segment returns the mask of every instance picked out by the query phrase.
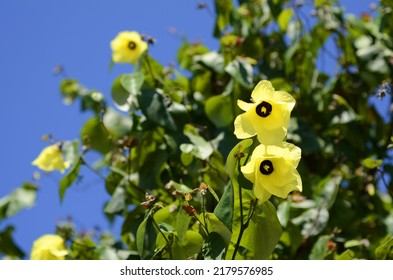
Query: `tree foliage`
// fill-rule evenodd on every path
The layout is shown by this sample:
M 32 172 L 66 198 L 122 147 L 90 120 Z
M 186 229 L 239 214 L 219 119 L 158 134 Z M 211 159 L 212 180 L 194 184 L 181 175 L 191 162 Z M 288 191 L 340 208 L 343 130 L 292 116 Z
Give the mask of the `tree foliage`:
M 390 176 L 392 172 L 393 113 L 380 114 L 377 102 L 391 100 L 393 65 L 393 1 L 383 0 L 369 13 L 359 18 L 350 14 L 336 1 L 241 0 L 215 0 L 215 24 L 211 32 L 219 42 L 219 50 L 211 50 L 205 45 L 184 40 L 177 53 L 177 66 L 163 66 L 146 52 L 134 66 L 132 73 L 124 73 L 114 80 L 110 93 L 104 94 L 88 89 L 75 79 L 63 79 L 60 84 L 61 95 L 68 104 L 80 103 L 81 111 L 93 113 L 80 130 L 79 140 L 61 140 L 62 156 L 73 165 L 59 182 L 59 197 L 67 200 L 67 192 L 84 172 L 96 172 L 102 179 L 102 185 L 111 197 L 103 211 L 110 221 L 117 215 L 123 220 L 121 236 L 103 235 L 97 238 L 82 235 L 74 230 L 72 222 L 57 225 L 57 232 L 67 243 L 70 259 L 373 259 L 391 259 L 393 255 L 393 189 Z M 239 170 L 255 147 L 256 138 L 240 141 L 234 134 L 234 119 L 243 112 L 236 104 L 237 100 L 249 101 L 252 89 L 260 80 L 269 80 L 275 89 L 290 92 L 297 102 L 290 119 L 286 141 L 299 146 L 303 153 L 298 169 L 303 183 L 303 192 L 293 192 L 285 199 L 273 196 L 265 204 L 257 201 L 252 191 L 252 185 Z M 37 188 L 34 182 L 25 184 L 0 200 L 0 222 L 34 203 Z M 0 232 L 0 257 L 21 258 L 25 256 L 12 239 L 12 226 Z M 99 154 L 99 160 L 93 164 L 86 159 L 89 153 Z M 200 8 L 210 8 L 204 3 Z

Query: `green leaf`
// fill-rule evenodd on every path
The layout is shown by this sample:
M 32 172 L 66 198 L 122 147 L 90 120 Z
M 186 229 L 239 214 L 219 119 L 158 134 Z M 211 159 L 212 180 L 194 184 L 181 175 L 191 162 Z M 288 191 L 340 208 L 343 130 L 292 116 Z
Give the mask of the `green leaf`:
M 369 169 L 374 169 L 382 165 L 383 161 L 384 160 L 378 159 L 376 159 L 372 157 L 369 157 L 361 161 L 361 164 L 365 167 Z
M 235 117 L 234 113 L 233 102 L 231 96 L 216 95 L 211 97 L 206 100 L 205 105 L 205 111 L 208 118 L 213 122 L 215 126 L 220 127 L 226 127 L 230 125 L 233 121 Z
M 315 242 L 310 254 L 309 257 L 310 260 L 323 260 L 329 253 L 328 247 L 327 245 L 330 240 L 331 240 L 331 236 L 329 235 L 322 235 L 324 236 L 320 236 L 316 242 Z
M 73 184 L 78 177 L 79 176 L 80 168 L 82 161 L 82 160 L 80 157 L 73 165 L 69 172 L 62 178 L 59 184 L 59 191 L 60 199 L 61 203 L 63 201 L 66 190 Z
M 83 237 L 77 238 L 71 243 L 70 257 L 74 260 L 98 260 L 101 258 L 100 257 L 97 251 L 97 247 L 95 243 L 91 238 L 86 236 L 87 237 Z
M 101 153 L 105 154 L 110 151 L 111 146 L 111 142 L 109 139 L 110 136 L 107 131 L 102 124 L 99 118 L 94 117 L 87 120 L 81 131 L 81 137 L 83 144 L 88 146 L 88 147 Z
M 186 125 L 184 129 L 184 135 L 186 135 L 194 146 L 193 150 L 192 151 L 193 155 L 198 158 L 204 160 L 208 159 L 212 154 L 214 150 L 212 144 L 204 139 L 204 138 L 200 136 L 196 128 L 191 125 Z
M 242 58 L 238 57 L 238 58 L 230 63 L 225 67 L 225 71 L 237 82 L 244 87 L 249 89 L 253 87 L 254 86 L 253 81 L 253 68 L 246 58 Z
M 79 96 L 86 94 L 86 90 L 80 85 L 78 81 L 71 79 L 63 79 L 60 84 L 60 93 L 62 94 L 63 102 L 68 105 L 73 103 L 75 99 Z
M 223 257 L 224 252 L 225 254 L 225 249 L 227 245 L 222 236 L 216 232 L 210 232 L 205 241 L 203 245 L 201 250 L 203 254 L 204 260 L 221 260 Z
M 138 107 L 137 99 L 137 95 L 139 94 L 144 81 L 144 76 L 142 72 L 135 72 L 131 74 L 123 74 L 116 78 L 112 85 L 111 94 L 114 103 L 119 110 L 127 112 Z
M 185 260 L 195 256 L 197 254 L 198 254 L 203 244 L 203 237 L 197 232 L 190 230 L 188 230 L 185 235 L 183 242 L 181 246 L 177 238 L 172 247 L 172 249 L 173 259 L 178 260 Z
M 292 8 L 288 8 L 286 9 L 281 11 L 281 12 L 278 17 L 277 21 L 279 26 L 281 30 L 285 32 L 292 17 L 293 13 L 293 9 Z
M 234 197 L 232 185 L 230 182 L 226 187 L 225 186 L 224 192 L 218 204 L 214 209 L 214 213 L 219 220 L 230 230 L 232 229 L 233 210 L 234 208 Z
M 304 212 L 299 216 L 291 220 L 296 226 L 302 226 L 301 234 L 305 237 L 314 236 L 319 234 L 326 226 L 329 220 L 329 213 L 327 208 L 322 207 L 318 208 L 311 208 Z
M 66 141 L 62 142 L 61 149 L 62 154 L 64 161 L 68 161 L 72 163 L 72 164 L 76 164 L 80 157 L 79 156 L 79 142 L 78 140 L 75 140 L 71 141 Z
M 339 255 L 335 255 L 334 259 L 337 260 L 353 260 L 355 258 L 355 254 L 352 250 L 348 249 L 346 250 L 340 254 Z
M 248 251 L 242 256 L 239 249 L 235 259 L 249 258 L 254 259 L 268 259 L 280 239 L 282 233 L 282 229 L 278 219 L 275 207 L 267 200 L 265 203 L 256 205 L 255 211 L 241 239 L 240 246 Z M 251 192 L 243 190 L 243 205 L 241 205 L 235 201 L 235 213 L 240 213 L 240 207 L 243 207 L 243 213 L 249 213 L 249 206 L 252 196 L 246 194 Z M 236 244 L 240 231 L 240 218 L 237 214 L 234 218 L 232 229 L 232 235 L 231 244 Z M 234 250 L 233 246 L 231 245 L 226 256 L 231 258 Z
M 324 207 L 329 209 L 334 203 L 342 180 L 342 176 L 336 175 L 329 175 L 319 182 L 315 189 L 314 196 L 315 201 L 320 205 Z
M 145 243 L 146 233 L 146 229 L 150 216 L 148 216 L 142 221 L 137 230 L 136 237 L 136 246 L 139 254 L 142 259 L 143 257 Z
M 214 32 L 214 36 L 216 37 L 220 37 L 221 33 L 227 26 L 230 22 L 230 18 L 233 8 L 233 4 L 232 0 L 217 0 L 213 3 L 215 3 L 216 19 Z
M 133 123 L 132 119 L 130 117 L 122 115 L 118 113 L 114 110 L 110 108 L 108 108 L 105 113 L 103 117 L 103 123 L 108 131 L 111 133 L 114 138 L 120 138 L 130 133 Z
M 142 111 L 146 118 L 153 123 L 167 129 L 171 131 L 177 131 L 177 126 L 173 118 L 168 110 L 168 106 L 165 105 L 163 95 L 154 90 L 148 89 L 150 90 L 144 90 L 141 95 L 138 95 L 138 100 Z
M 217 217 L 215 213 L 210 213 L 208 212 L 204 214 L 206 214 L 207 224 L 207 229 L 208 227 L 210 233 L 214 232 L 220 235 L 226 246 L 229 245 L 231 238 L 231 232 L 229 228 Z
M 9 257 L 14 258 L 22 258 L 26 255 L 25 254 L 15 243 L 12 237 L 12 234 L 14 230 L 14 226 L 8 226 L 1 232 L 0 233 L 0 257 L 3 253 L 4 254 Z
M 20 211 L 24 209 L 32 207 L 35 203 L 36 200 L 37 186 L 29 182 L 25 182 L 25 183 L 10 194 L 0 199 L 0 220 L 5 219 L 3 218 L 8 218 L 16 214 Z
M 194 63 L 199 63 L 207 67 L 217 73 L 223 73 L 224 71 L 224 57 L 220 54 L 216 52 L 211 52 L 200 55 L 195 55 L 194 58 Z
M 109 214 L 113 214 L 120 213 L 127 207 L 126 200 L 127 195 L 124 188 L 122 184 L 119 184 L 116 188 L 109 202 L 105 207 L 104 211 Z
M 182 245 L 191 220 L 191 218 L 188 214 L 183 208 L 184 207 L 179 207 L 176 218 L 176 225 L 175 227 L 179 241 L 179 244 Z
M 226 165 L 226 170 L 231 179 L 232 183 L 238 185 L 237 181 L 237 177 L 239 174 L 239 170 L 238 166 L 239 160 L 243 163 L 246 159 L 247 154 L 250 147 L 253 143 L 253 139 L 245 139 L 238 143 L 231 151 L 228 155 Z
M 112 196 L 115 191 L 117 187 L 122 181 L 124 177 L 124 176 L 120 174 L 117 172 L 111 172 L 106 176 L 105 183 L 105 187 L 108 193 L 108 194 Z
M 393 236 L 389 235 L 388 235 L 381 241 L 381 245 L 376 248 L 375 251 L 375 256 L 377 260 L 389 260 L 393 259 Z
M 143 188 L 148 189 L 152 188 L 163 183 L 160 180 L 160 176 L 166 162 L 168 158 L 168 154 L 166 150 L 158 149 L 154 153 L 150 153 L 145 160 L 143 164 L 139 169 L 139 185 Z

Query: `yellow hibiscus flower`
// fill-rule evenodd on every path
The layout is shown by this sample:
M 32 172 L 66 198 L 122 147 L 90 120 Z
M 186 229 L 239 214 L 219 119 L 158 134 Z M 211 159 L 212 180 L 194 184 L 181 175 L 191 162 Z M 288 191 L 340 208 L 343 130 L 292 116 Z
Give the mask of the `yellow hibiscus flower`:
M 30 257 L 31 260 L 64 260 L 68 252 L 66 248 L 64 239 L 57 235 L 52 235 L 48 234 L 42 236 L 34 241 Z
M 68 161 L 64 161 L 62 155 L 61 149 L 59 145 L 55 144 L 47 147 L 43 149 L 39 156 L 31 163 L 36 166 L 42 170 L 49 172 L 54 170 L 58 170 L 62 173 L 69 167 L 71 163 Z
M 134 31 L 121 31 L 116 37 L 116 38 L 111 41 L 110 44 L 112 51 L 112 58 L 113 62 L 120 63 L 128 63 L 135 64 L 143 53 L 147 50 L 148 44 L 144 41 L 142 39 L 139 33 Z
M 272 85 L 269 81 L 263 80 L 256 86 L 251 95 L 253 103 L 248 103 L 238 99 L 237 105 L 246 112 L 237 116 L 234 123 L 235 127 L 235 131 L 234 132 L 237 138 L 242 139 L 248 138 L 256 135 L 260 143 L 267 144 L 273 144 L 283 141 L 286 135 L 290 118 L 290 114 L 295 105 L 295 100 L 289 93 L 282 91 L 275 91 Z
M 244 176 L 254 184 L 254 192 L 257 198 L 262 202 L 268 200 L 272 194 L 279 197 L 283 198 L 287 197 L 288 193 L 295 190 L 302 191 L 302 183 L 300 175 L 296 169 L 301 157 L 301 149 L 294 145 L 283 141 L 280 145 L 265 145 L 261 144 L 256 147 L 252 153 L 250 161 L 245 165 L 240 168 Z

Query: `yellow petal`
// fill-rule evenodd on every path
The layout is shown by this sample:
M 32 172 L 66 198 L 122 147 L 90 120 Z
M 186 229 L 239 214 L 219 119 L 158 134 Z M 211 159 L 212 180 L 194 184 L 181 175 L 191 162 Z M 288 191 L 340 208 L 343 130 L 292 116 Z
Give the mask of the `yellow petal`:
M 237 104 L 242 110 L 246 111 L 251 110 L 254 106 L 255 108 L 255 104 L 251 103 L 248 103 L 241 100 L 239 100 L 238 99 Z
M 246 178 L 253 183 L 255 182 L 255 174 L 256 176 L 255 167 L 255 160 L 253 160 L 251 159 L 247 164 L 241 167 L 241 171 L 243 174 L 245 178 Z
M 245 177 L 247 179 L 254 183 L 254 191 L 256 196 L 260 199 L 265 199 L 271 195 L 275 195 L 284 198 L 292 191 L 296 190 L 301 191 L 302 189 L 302 183 L 301 178 L 296 168 L 300 159 L 301 153 L 301 149 L 292 144 L 283 142 L 278 145 L 267 145 L 261 144 L 256 147 L 253 152 L 250 161 L 240 169 Z M 272 172 L 267 172 L 261 171 L 261 165 L 266 161 L 267 166 Z
M 274 91 L 274 89 L 272 85 L 269 81 L 263 80 L 257 84 L 252 93 L 251 96 L 255 103 L 260 103 L 258 102 L 264 99 L 272 100 L 271 96 L 273 95 Z
M 63 238 L 57 235 L 46 234 L 42 236 L 36 240 L 33 244 L 30 256 L 30 260 L 60 260 L 64 259 L 68 252 L 65 246 L 65 243 Z
M 282 91 L 275 91 L 274 94 L 274 100 L 279 103 L 287 104 L 288 108 L 290 111 L 294 108 L 296 101 L 293 97 L 293 96 L 286 92 Z
M 43 149 L 39 156 L 31 163 L 36 166 L 42 170 L 49 172 L 51 171 L 58 170 L 63 173 L 70 165 L 69 161 L 64 162 L 63 159 L 60 147 L 57 145 L 52 145 Z
M 251 120 L 249 118 L 247 112 L 237 116 L 234 122 L 234 129 L 235 127 L 234 134 L 235 134 L 237 138 L 242 139 L 248 138 L 253 136 L 257 133 L 256 132 L 253 125 Z

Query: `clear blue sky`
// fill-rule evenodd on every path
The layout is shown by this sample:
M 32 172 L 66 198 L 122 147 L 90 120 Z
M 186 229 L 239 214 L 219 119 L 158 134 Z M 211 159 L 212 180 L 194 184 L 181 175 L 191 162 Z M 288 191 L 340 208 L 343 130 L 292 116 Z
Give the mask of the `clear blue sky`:
M 109 43 L 119 31 L 132 30 L 151 35 L 157 39 L 157 43 L 150 49 L 150 54 L 165 65 L 176 61 L 176 52 L 181 43 L 181 35 L 186 35 L 191 41 L 200 40 L 212 49 L 217 49 L 217 43 L 212 37 L 213 18 L 206 10 L 197 10 L 198 0 L 119 0 L 113 1 L 105 0 L 85 1 L 69 0 L 65 1 L 51 0 L 0 0 L 0 93 L 2 104 L 0 112 L 1 135 L 0 140 L 0 198 L 8 194 L 26 180 L 30 180 L 35 169 L 30 163 L 46 145 L 41 139 L 42 135 L 49 133 L 60 139 L 69 140 L 78 138 L 80 129 L 90 115 L 79 113 L 79 105 L 66 106 L 62 104 L 59 89 L 60 78 L 53 75 L 52 70 L 58 64 L 64 64 L 68 76 L 78 79 L 86 87 L 99 90 L 109 99 L 111 84 L 120 73 L 130 71 L 129 66 L 116 65 L 111 73 L 108 68 L 111 54 Z M 79 229 L 89 230 L 97 225 L 104 229 L 110 229 L 108 222 L 101 214 L 104 204 L 109 198 L 100 179 L 93 176 L 87 176 L 80 185 L 69 188 L 62 206 L 59 202 L 58 185 L 61 175 L 56 172 L 41 178 L 37 204 L 32 208 L 21 212 L 9 220 L 0 223 L 0 230 L 8 224 L 16 225 L 15 241 L 29 254 L 32 241 L 43 234 L 54 232 L 56 222 L 71 216 Z M 368 11 L 370 0 L 352 1 L 340 1 L 347 5 L 347 9 L 357 14 L 363 11 Z M 170 33 L 168 28 L 176 28 L 176 35 Z M 211 6 L 213 1 L 205 1 Z M 118 230 L 118 224 L 113 230 Z

